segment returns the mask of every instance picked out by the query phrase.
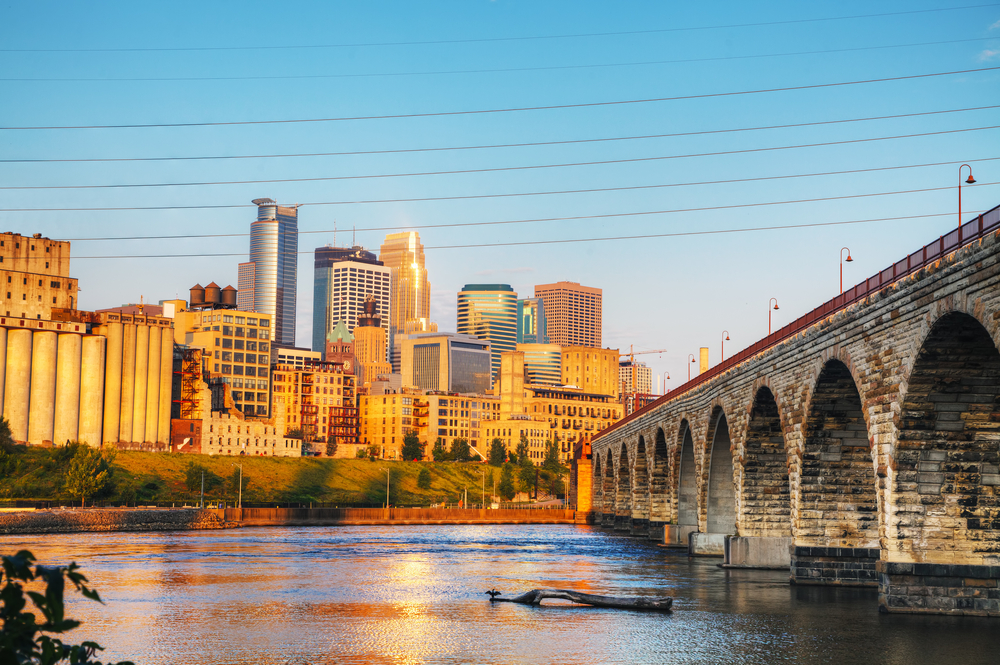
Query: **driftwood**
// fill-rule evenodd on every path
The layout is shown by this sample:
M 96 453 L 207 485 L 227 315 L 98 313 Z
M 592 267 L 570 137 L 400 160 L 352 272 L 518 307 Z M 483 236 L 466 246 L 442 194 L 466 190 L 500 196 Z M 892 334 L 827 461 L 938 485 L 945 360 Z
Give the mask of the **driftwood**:
M 543 599 L 560 599 L 597 607 L 640 610 L 667 611 L 671 609 L 673 599 L 669 597 L 618 597 L 587 594 L 569 590 L 555 589 L 535 589 L 513 598 L 500 598 L 501 593 L 494 589 L 486 592 L 490 597 L 490 602 L 508 602 L 533 605 L 540 605 Z

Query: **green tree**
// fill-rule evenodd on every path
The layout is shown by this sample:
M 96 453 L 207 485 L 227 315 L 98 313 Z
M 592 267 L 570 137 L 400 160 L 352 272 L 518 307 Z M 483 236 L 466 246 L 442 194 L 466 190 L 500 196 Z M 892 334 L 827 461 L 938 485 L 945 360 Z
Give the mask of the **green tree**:
M 416 432 L 410 431 L 404 437 L 401 453 L 404 460 L 409 460 L 418 461 L 423 459 L 423 446 L 420 442 Z
M 300 428 L 293 428 L 295 429 L 290 429 L 286 432 L 285 437 L 290 438 L 302 440 L 303 438 L 303 430 Z
M 112 477 L 112 471 L 111 466 L 116 454 L 114 449 L 102 450 L 90 447 L 84 444 L 73 442 L 66 447 L 74 449 L 66 473 L 64 483 L 64 489 L 70 496 L 80 498 L 82 507 L 87 499 L 103 491 L 108 487 Z
M 455 438 L 452 443 L 450 452 L 452 460 L 464 462 L 471 460 L 471 450 L 468 441 L 464 438 Z
M 508 501 L 512 499 L 516 492 L 514 484 L 514 476 L 513 465 L 508 462 L 502 466 L 499 484 L 498 488 L 498 492 L 503 499 Z
M 434 444 L 432 451 L 432 459 L 437 462 L 451 460 L 451 455 L 445 448 L 443 438 L 438 437 Z
M 204 474 L 204 488 L 207 493 L 212 491 L 217 487 L 223 484 L 223 479 L 200 463 L 194 462 L 190 462 L 185 470 L 185 487 L 191 492 L 200 493 L 202 485 L 202 474 Z
M 551 472 L 556 472 L 560 471 L 559 450 L 558 444 L 554 439 L 547 444 L 544 461 L 542 467 Z
M 249 476 L 238 468 L 234 468 L 227 487 L 228 493 L 235 497 L 239 495 L 240 491 L 240 485 L 242 480 L 242 491 L 245 495 L 250 482 Z
M 507 451 L 503 441 L 499 438 L 494 438 L 490 446 L 489 453 L 489 463 L 493 466 L 499 467 L 503 465 L 506 460 L 507 455 Z
M 84 597 L 101 602 L 98 593 L 86 586 L 87 578 L 79 572 L 76 564 L 72 563 L 67 567 L 34 565 L 35 558 L 30 551 L 22 550 L 11 556 L 3 556 L 0 568 L 0 616 L 4 620 L 0 632 L 0 663 L 49 665 L 67 661 L 73 664 L 102 665 L 99 661 L 91 660 L 97 651 L 104 650 L 98 643 L 86 641 L 79 645 L 67 644 L 52 636 L 64 633 L 79 626 L 80 622 L 65 617 L 64 591 L 67 579 Z M 39 622 L 35 612 L 25 611 L 27 601 L 26 594 L 45 621 Z M 45 584 L 45 592 L 25 591 L 24 587 L 33 583 Z M 123 661 L 117 665 L 132 665 L 131 661 Z
M 328 438 L 326 443 L 325 452 L 326 456 L 330 457 L 334 457 L 336 454 L 338 446 L 336 436 L 332 434 Z
M 535 466 L 530 464 L 520 466 L 518 474 L 518 478 L 521 491 L 523 491 L 530 494 L 534 488 L 537 470 Z
M 135 478 L 125 478 L 117 484 L 117 491 L 118 501 L 126 506 L 130 504 L 136 505 L 139 494 L 139 487 Z
M 421 489 L 426 490 L 430 488 L 432 480 L 431 475 L 427 467 L 422 467 L 418 475 L 417 480 L 417 487 Z
M 546 482 L 546 488 L 549 494 L 553 496 L 564 495 L 564 484 L 560 473 L 556 472 L 549 475 Z
M 523 466 L 530 463 L 529 450 L 529 443 L 526 434 L 522 432 L 518 443 L 516 449 L 517 463 Z
M 5 418 L 0 417 L 0 452 L 10 454 L 15 451 L 15 443 L 12 437 L 9 421 Z

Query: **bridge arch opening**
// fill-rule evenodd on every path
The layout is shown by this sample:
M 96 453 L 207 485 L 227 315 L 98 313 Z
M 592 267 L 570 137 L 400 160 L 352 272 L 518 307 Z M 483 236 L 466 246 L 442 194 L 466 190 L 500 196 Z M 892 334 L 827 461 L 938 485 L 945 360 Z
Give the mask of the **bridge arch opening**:
M 601 462 L 602 456 L 599 454 L 593 456 L 593 481 L 592 485 L 593 493 L 592 502 L 594 513 L 599 513 L 603 512 L 604 498 L 603 468 Z
M 619 462 L 616 468 L 617 474 L 616 508 L 615 513 L 615 529 L 629 529 L 631 524 L 632 510 L 631 475 L 631 471 L 627 445 L 622 443 L 620 449 Z
M 890 529 L 894 549 L 919 562 L 946 553 L 948 563 L 965 564 L 1000 563 L 1000 447 L 996 438 L 1000 415 L 1000 353 L 987 331 L 974 317 L 961 313 L 951 313 L 936 321 L 917 355 L 899 416 L 898 439 L 895 455 L 895 488 Z
M 806 542 L 829 547 L 875 548 L 879 546 L 876 489 L 873 460 L 859 392 L 848 367 L 840 360 L 830 360 L 823 368 L 815 385 L 806 422 L 806 433 L 801 463 L 797 544 Z
M 721 408 L 717 406 L 710 421 L 713 422 L 710 451 L 708 456 L 709 462 L 707 489 L 707 533 L 736 534 L 736 497 L 730 435 L 727 420 Z
M 650 522 L 665 523 L 670 522 L 670 503 L 668 495 L 669 483 L 669 453 L 664 432 L 662 428 L 657 428 L 655 440 L 650 478 Z
M 649 520 L 649 482 L 646 446 L 644 437 L 640 435 L 638 439 L 634 464 L 634 477 L 632 485 L 632 518 L 639 520 Z
M 680 436 L 681 443 L 678 473 L 678 498 L 677 521 L 679 526 L 698 526 L 697 499 L 697 488 L 693 438 L 689 424 L 686 420 L 682 422 Z
M 614 466 L 612 452 L 609 447 L 606 453 L 604 468 L 603 490 L 602 526 L 613 526 L 616 509 L 616 488 Z
M 751 409 L 744 446 L 740 534 L 749 536 L 786 537 L 791 535 L 790 512 L 790 490 L 786 448 L 776 399 L 770 388 L 764 386 L 756 392 Z

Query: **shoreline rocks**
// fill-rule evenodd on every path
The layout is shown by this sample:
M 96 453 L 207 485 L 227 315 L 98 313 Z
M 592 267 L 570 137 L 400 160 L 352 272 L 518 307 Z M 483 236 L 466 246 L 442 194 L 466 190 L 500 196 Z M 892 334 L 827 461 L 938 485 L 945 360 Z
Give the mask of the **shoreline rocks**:
M 225 523 L 215 511 L 195 509 L 116 509 L 100 508 L 86 509 L 82 508 L 12 512 L 0 512 L 0 535 L 127 531 L 133 532 L 212 529 L 223 529 L 232 526 Z

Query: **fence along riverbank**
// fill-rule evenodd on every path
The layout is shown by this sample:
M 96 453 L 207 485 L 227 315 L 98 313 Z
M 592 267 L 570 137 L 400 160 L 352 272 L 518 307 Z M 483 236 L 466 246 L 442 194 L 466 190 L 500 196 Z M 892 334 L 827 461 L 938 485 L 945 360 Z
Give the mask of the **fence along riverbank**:
M 0 534 L 5 535 L 84 532 L 197 530 L 265 526 L 426 525 L 433 524 L 566 524 L 585 523 L 585 514 L 569 509 L 471 509 L 419 508 L 292 508 L 159 509 L 96 508 L 92 509 L 28 510 L 0 513 Z

